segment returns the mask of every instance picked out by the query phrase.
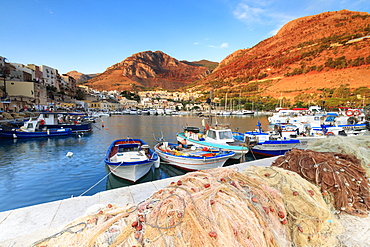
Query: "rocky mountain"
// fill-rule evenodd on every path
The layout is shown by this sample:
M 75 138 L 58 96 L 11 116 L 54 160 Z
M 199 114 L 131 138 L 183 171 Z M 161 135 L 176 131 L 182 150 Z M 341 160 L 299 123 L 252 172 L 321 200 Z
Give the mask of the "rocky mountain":
M 85 74 L 75 71 L 71 71 L 66 74 L 72 77 L 76 80 L 77 83 L 83 82 L 91 79 L 95 77 L 96 76 L 98 75 L 96 74 Z
M 226 92 L 238 94 L 242 92 L 244 96 L 271 96 L 277 98 L 281 95 L 292 99 L 302 97 L 318 97 L 327 89 L 337 88 L 343 85 L 351 88 L 366 87 L 370 86 L 370 15 L 366 12 L 356 12 L 344 10 L 333 12 L 327 12 L 316 15 L 299 18 L 288 23 L 282 27 L 276 35 L 260 42 L 251 48 L 236 51 L 224 59 L 211 74 L 188 87 L 196 90 L 207 91 L 213 90 L 221 94 Z
M 91 79 L 84 84 L 96 89 L 101 90 L 126 90 L 134 88 L 153 88 L 176 89 L 180 88 L 200 79 L 210 73 L 209 69 L 199 64 L 186 63 L 181 61 L 179 61 L 160 51 L 145 51 L 132 55 L 121 62 L 113 65 L 105 70 L 106 71 Z

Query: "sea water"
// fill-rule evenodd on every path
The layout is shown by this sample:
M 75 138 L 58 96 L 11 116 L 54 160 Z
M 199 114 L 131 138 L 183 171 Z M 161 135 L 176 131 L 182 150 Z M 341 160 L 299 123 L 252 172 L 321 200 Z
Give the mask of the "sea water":
M 120 115 L 108 117 L 102 117 L 94 125 L 92 133 L 76 135 L 69 137 L 59 137 L 55 138 L 26 140 L 19 139 L 13 140 L 0 138 L 0 212 L 14 209 L 68 198 L 73 196 L 92 195 L 102 191 L 134 184 L 111 175 L 104 162 L 106 152 L 110 144 L 116 139 L 133 138 L 138 138 L 143 140 L 152 147 L 156 144 L 158 139 L 162 138 L 169 142 L 176 142 L 176 133 L 182 131 L 184 126 L 194 126 L 201 127 L 202 118 L 195 116 L 183 116 Z M 263 116 L 258 117 L 250 116 L 220 117 L 212 120 L 222 124 L 229 124 L 233 131 L 243 132 L 255 130 L 258 120 L 267 130 L 268 126 L 267 117 Z M 185 174 L 186 172 L 170 165 L 162 163 L 159 169 L 154 168 L 136 183 L 141 183 Z M 256 158 L 249 156 L 247 160 Z

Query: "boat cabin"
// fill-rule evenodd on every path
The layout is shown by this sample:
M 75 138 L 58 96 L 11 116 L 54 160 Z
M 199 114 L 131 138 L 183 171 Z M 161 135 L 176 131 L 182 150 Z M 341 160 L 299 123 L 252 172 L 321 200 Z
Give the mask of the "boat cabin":
M 24 122 L 24 125 L 20 127 L 20 130 L 26 132 L 35 132 L 38 128 L 39 130 L 39 122 L 38 120 L 34 120 L 30 119 L 29 121 Z
M 50 112 L 45 113 L 41 112 L 38 118 L 38 120 L 43 123 L 41 124 L 50 125 L 55 125 L 72 123 L 76 123 L 82 121 L 82 119 L 84 116 L 84 114 L 80 113 L 68 113 L 58 112 L 48 113 Z
M 205 141 L 209 142 L 218 143 L 227 143 L 234 142 L 233 134 L 231 130 L 228 126 L 214 126 L 216 127 L 212 127 L 208 130 L 207 131 L 205 137 Z

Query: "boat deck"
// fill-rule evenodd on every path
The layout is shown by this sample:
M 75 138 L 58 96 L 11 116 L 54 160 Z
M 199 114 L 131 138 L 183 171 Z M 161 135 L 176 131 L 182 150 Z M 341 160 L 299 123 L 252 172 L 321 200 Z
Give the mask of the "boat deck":
M 117 153 L 113 156 L 110 159 L 111 162 L 133 162 L 144 161 L 148 159 L 144 152 L 145 151 L 134 151 L 132 152 L 119 152 Z

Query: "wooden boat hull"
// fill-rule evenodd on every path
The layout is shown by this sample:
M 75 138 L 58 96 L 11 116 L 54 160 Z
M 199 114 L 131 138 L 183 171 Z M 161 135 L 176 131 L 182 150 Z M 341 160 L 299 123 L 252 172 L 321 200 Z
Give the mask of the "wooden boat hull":
M 221 167 L 225 164 L 226 161 L 234 155 L 234 152 L 230 151 L 223 151 L 219 152 L 215 151 L 214 152 L 206 151 L 195 151 L 186 155 L 183 153 L 174 152 L 165 150 L 161 147 L 162 143 L 157 143 L 154 147 L 155 152 L 158 154 L 162 161 L 185 170 L 193 171 L 198 170 L 203 170 Z
M 159 158 L 157 154 L 152 149 L 148 149 L 148 153 L 146 154 L 142 153 L 142 150 L 139 151 L 125 152 L 120 153 L 119 149 L 121 146 L 130 145 L 130 144 L 142 147 L 147 144 L 143 141 L 139 139 L 119 139 L 112 142 L 106 153 L 105 162 L 112 174 L 123 179 L 133 182 L 135 182 L 148 173 L 154 164 L 157 169 L 159 166 Z M 119 161 L 119 157 L 125 155 L 127 156 L 123 159 Z
M 291 143 L 283 144 L 285 143 L 267 144 L 259 144 L 255 146 L 250 148 L 251 152 L 264 156 L 276 156 L 285 154 L 285 153 L 300 144 L 297 142 L 295 143 Z
M 73 130 L 71 131 L 75 133 L 82 132 L 88 132 L 92 130 L 92 126 L 91 123 L 80 123 L 76 124 L 67 124 L 49 125 L 42 125 L 48 129 L 59 128 L 69 128 Z
M 113 174 L 118 177 L 132 182 L 136 182 L 138 180 L 146 174 L 147 174 L 153 165 L 154 164 L 154 160 L 148 160 L 150 161 L 144 163 L 138 164 L 123 164 L 121 165 L 120 163 L 116 164 L 107 164 L 108 167 L 112 173 Z
M 196 140 L 186 137 L 184 133 L 182 132 L 177 134 L 177 141 L 180 143 L 184 143 L 184 141 L 187 145 L 191 144 L 198 147 L 206 147 L 210 148 L 221 149 L 225 151 L 234 151 L 234 155 L 230 158 L 233 159 L 239 159 L 243 157 L 247 152 L 248 154 L 249 148 L 246 146 L 237 146 L 220 144 L 203 141 L 200 141 Z
M 72 135 L 72 130 L 68 128 L 64 129 L 60 129 L 54 130 L 52 129 L 44 131 L 26 132 L 25 131 L 11 130 L 7 131 L 7 130 L 0 131 L 0 137 L 5 138 L 17 139 L 20 138 L 26 139 L 39 138 L 43 138 L 56 137 Z
M 293 148 L 300 146 L 300 140 L 294 139 L 284 139 L 279 137 L 278 139 L 269 139 L 274 137 L 268 133 L 260 132 L 247 132 L 243 134 L 238 135 L 245 138 L 249 144 L 251 152 L 263 156 L 269 156 L 267 157 L 282 155 L 289 151 Z

